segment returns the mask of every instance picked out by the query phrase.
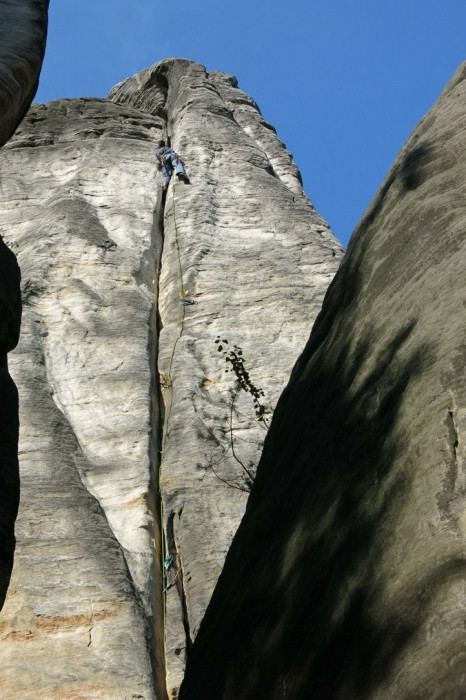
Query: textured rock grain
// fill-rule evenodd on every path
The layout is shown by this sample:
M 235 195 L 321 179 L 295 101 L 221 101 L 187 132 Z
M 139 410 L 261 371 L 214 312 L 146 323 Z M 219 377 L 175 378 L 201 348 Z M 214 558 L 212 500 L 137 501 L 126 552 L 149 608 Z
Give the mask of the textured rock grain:
M 185 158 L 191 183 L 170 188 L 165 206 L 164 243 L 159 290 L 161 326 L 158 372 L 171 379 L 171 387 L 164 389 L 166 424 L 161 480 L 166 544 L 181 569 L 177 587 L 167 592 L 167 668 L 170 688 L 176 688 L 182 677 L 185 652 L 194 639 L 233 536 L 244 510 L 246 495 L 222 483 L 218 476 L 231 483 L 237 478 L 237 465 L 222 434 L 228 433 L 230 400 L 235 381 L 225 373 L 225 362 L 216 350 L 215 340 L 218 335 L 242 348 L 248 371 L 256 385 L 264 390 L 268 405 L 273 407 L 304 341 L 303 324 L 312 323 L 320 307 L 324 293 L 337 267 L 342 251 L 326 224 L 316 213 L 302 189 L 298 171 L 286 149 L 263 118 L 252 100 L 235 86 L 234 78 L 219 73 L 207 74 L 202 66 L 186 61 L 166 61 L 117 86 L 109 96 L 114 100 L 148 110 L 167 119 L 166 136 Z M 250 397 L 239 395 L 233 421 L 236 448 L 244 461 L 259 458 L 253 444 L 262 441 L 263 434 L 256 421 Z M 179 298 L 179 263 L 187 301 L 196 302 L 184 307 Z M 165 100 L 165 113 L 162 106 L 161 90 Z M 208 467 L 214 462 L 217 475 Z
M 5 144 L 14 132 L 30 105 L 37 89 L 39 75 L 44 54 L 47 26 L 47 15 L 49 0 L 4 0 L 0 4 L 0 146 Z
M 243 349 L 246 366 L 271 413 L 342 256 L 342 249 L 304 194 L 296 166 L 250 98 L 236 88 L 234 79 L 187 61 L 169 59 L 116 86 L 107 100 L 70 100 L 35 106 L 0 159 L 0 176 L 5 183 L 0 200 L 0 220 L 7 222 L 2 232 L 18 256 L 22 270 L 25 319 L 23 338 L 11 366 L 22 396 L 20 442 L 23 496 L 18 523 L 18 559 L 11 596 L 6 603 L 0 663 L 9 670 L 2 679 L 7 697 L 63 697 L 65 692 L 101 698 L 136 693 L 163 698 L 166 666 L 168 694 L 176 697 L 183 674 L 185 655 L 196 634 L 232 538 L 244 512 L 246 494 L 231 486 L 241 483 L 242 470 L 232 456 L 231 441 L 245 463 L 257 459 L 264 432 L 255 419 L 251 396 L 235 392 L 235 382 L 215 344 L 217 334 Z M 163 203 L 154 143 L 164 134 L 185 157 L 191 185 L 172 183 Z M 175 558 L 166 578 L 166 617 L 162 612 L 160 567 L 165 553 Z M 33 692 L 30 677 L 41 666 L 49 669 Z M 152 683 L 149 656 L 153 662 L 156 687 Z M 51 599 L 51 588 L 58 585 L 59 595 Z
M 464 270 L 466 254 L 466 67 L 464 63 L 405 145 L 352 238 L 345 260 L 331 285 L 309 341 L 278 404 L 246 511 L 190 655 L 179 698 L 232 699 L 245 698 L 431 698 L 462 697 L 466 686 L 465 506 L 466 468 L 464 447 L 466 423 Z
M 88 697 L 115 697 L 136 692 L 153 698 L 150 638 L 153 579 L 150 440 L 151 374 L 147 348 L 151 332 L 154 262 L 161 244 L 154 227 L 157 193 L 151 135 L 158 125 L 147 116 L 102 100 L 74 100 L 34 106 L 13 140 L 1 155 L 3 189 L 0 220 L 9 224 L 3 234 L 17 254 L 23 274 L 24 321 L 21 343 L 10 364 L 21 395 L 20 459 L 22 478 L 22 501 L 18 521 L 18 560 L 4 612 L 2 634 L 2 681 L 5 697 L 48 698 L 84 693 Z
M 16 260 L 0 238 L 0 610 L 2 609 L 11 574 L 15 546 L 14 525 L 17 513 L 19 496 L 18 441 L 18 398 L 16 388 L 9 374 L 6 354 L 16 346 L 19 335 L 21 315 L 20 276 Z M 14 2 L 5 1 L 0 4 L 0 146 L 4 145 L 24 116 L 36 91 L 45 46 L 48 0 L 18 0 Z

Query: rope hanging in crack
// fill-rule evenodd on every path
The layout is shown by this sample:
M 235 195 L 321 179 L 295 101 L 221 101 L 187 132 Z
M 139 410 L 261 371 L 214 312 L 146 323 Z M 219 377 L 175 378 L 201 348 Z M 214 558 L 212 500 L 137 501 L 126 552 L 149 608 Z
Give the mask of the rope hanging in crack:
M 183 288 L 183 277 L 176 219 L 175 200 L 175 178 L 172 183 L 173 198 L 172 203 L 172 212 L 174 235 L 174 247 L 176 252 L 177 262 L 179 294 L 179 301 L 174 338 L 171 350 L 167 373 L 161 376 L 160 383 L 166 394 L 164 417 L 162 429 L 162 437 L 160 454 L 159 477 L 160 510 L 161 526 L 161 555 L 162 577 L 162 613 L 164 656 L 166 656 L 166 595 L 168 590 L 175 585 L 181 567 L 180 564 L 173 582 L 168 582 L 168 572 L 173 562 L 173 555 L 167 553 L 166 548 L 164 522 L 164 513 L 161 484 L 162 471 L 167 433 L 168 422 L 172 404 L 172 368 L 177 344 L 182 334 L 185 309 L 185 297 L 188 291 Z
M 173 179 L 172 190 L 173 194 L 172 209 L 174 236 L 174 247 L 176 252 L 178 275 L 179 296 L 178 311 L 175 328 L 175 333 L 170 355 L 167 373 L 161 379 L 161 386 L 170 392 L 170 404 L 166 402 L 163 427 L 161 456 L 163 460 L 165 441 L 166 439 L 168 420 L 171 409 L 171 402 L 172 394 L 171 390 L 172 380 L 172 369 L 177 343 L 181 337 L 184 318 L 184 305 L 183 301 L 188 291 L 183 288 L 183 280 L 180 251 L 179 247 L 175 207 L 175 183 Z

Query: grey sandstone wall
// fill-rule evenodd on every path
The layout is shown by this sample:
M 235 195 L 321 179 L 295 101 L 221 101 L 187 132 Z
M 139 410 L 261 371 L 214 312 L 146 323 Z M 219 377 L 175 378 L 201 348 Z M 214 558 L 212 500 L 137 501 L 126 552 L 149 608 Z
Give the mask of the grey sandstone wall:
M 22 271 L 23 325 L 21 341 L 10 362 L 20 395 L 22 496 L 17 529 L 17 557 L 11 587 L 0 622 L 1 687 L 5 698 L 96 697 L 176 697 L 183 676 L 186 653 L 193 642 L 246 504 L 244 471 L 232 452 L 247 466 L 258 459 L 265 431 L 256 419 L 251 395 L 235 389 L 235 379 L 216 343 L 217 336 L 240 348 L 253 384 L 261 389 L 268 419 L 319 310 L 327 288 L 342 258 L 342 248 L 306 197 L 293 159 L 251 99 L 237 88 L 235 79 L 187 61 L 168 59 L 115 87 L 107 100 L 65 100 L 33 107 L 16 135 L 0 155 L 2 236 L 17 256 Z M 164 135 L 185 158 L 191 184 L 171 183 L 165 202 L 155 156 L 155 143 Z M 174 559 L 164 578 L 162 559 L 170 554 Z
M 307 345 L 278 404 L 243 521 L 235 538 L 190 656 L 179 698 L 298 700 L 305 698 L 461 698 L 466 688 L 465 490 L 466 486 L 465 283 L 466 235 L 466 67 L 464 63 L 406 143 L 353 235 L 345 258 L 329 289 Z
M 14 525 L 17 513 L 19 496 L 18 445 L 18 399 L 15 386 L 8 372 L 7 353 L 13 349 L 18 341 L 21 317 L 20 272 L 14 256 L 0 238 L 0 610 L 2 609 L 11 574 L 15 546 Z M 35 94 L 44 52 L 46 35 L 48 0 L 17 0 L 13 2 L 0 2 L 0 146 L 4 145 L 21 121 Z
M 466 69 L 462 65 L 438 101 L 410 137 L 355 232 L 347 254 L 330 288 L 307 345 L 306 341 L 344 252 L 305 194 L 293 158 L 234 78 L 181 59 L 167 59 L 114 87 L 107 99 L 76 99 L 34 106 L 13 139 L 0 151 L 0 232 L 6 243 L 0 246 L 0 349 L 4 354 L 17 344 L 21 309 L 17 257 L 22 273 L 23 320 L 20 344 L 10 357 L 10 368 L 19 390 L 21 494 L 14 573 L 0 621 L 0 697 L 30 700 L 56 698 L 177 697 L 189 657 L 181 698 L 340 698 L 461 697 L 465 684 L 464 324 Z M 2 395 L 0 437 L 4 444 L 1 524 L 3 592 L 10 574 L 14 541 L 12 529 L 18 502 L 17 394 L 3 359 L 0 374 Z M 254 472 L 265 433 L 250 394 L 240 389 L 226 357 L 236 348 L 269 422 L 282 392 L 247 506 L 249 471 Z M 162 136 L 184 156 L 191 184 L 173 183 L 163 197 L 154 144 Z

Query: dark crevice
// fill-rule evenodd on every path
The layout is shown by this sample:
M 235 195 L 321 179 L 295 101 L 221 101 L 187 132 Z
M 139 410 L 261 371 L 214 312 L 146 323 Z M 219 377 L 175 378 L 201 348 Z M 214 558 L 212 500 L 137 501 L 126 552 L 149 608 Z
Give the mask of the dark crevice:
M 185 634 L 185 650 L 186 656 L 188 656 L 192 646 L 186 596 L 185 592 L 183 571 L 181 555 L 176 538 L 174 525 L 175 513 L 171 513 L 167 523 L 167 541 L 168 553 L 173 554 L 175 571 L 172 578 L 178 592 L 182 614 L 182 621 Z M 178 513 L 178 519 L 180 519 L 182 512 L 182 508 Z M 181 655 L 182 648 L 178 651 Z
M 153 621 L 152 630 L 153 636 L 151 657 L 157 698 L 167 700 L 165 656 L 163 601 L 164 578 L 162 561 L 163 543 L 163 521 L 161 495 L 159 482 L 160 476 L 164 413 L 164 404 L 161 391 L 158 364 L 159 338 L 162 326 L 158 303 L 159 293 L 159 283 L 164 237 L 164 229 L 163 225 L 164 215 L 165 192 L 158 197 L 154 215 L 151 245 L 155 248 L 156 254 L 154 265 L 154 301 L 151 313 L 149 351 L 151 366 L 151 423 L 152 427 L 150 445 L 150 491 L 149 506 L 153 515 L 154 527 L 154 549 L 152 597 Z
M 459 445 L 459 441 L 458 430 L 456 422 L 456 414 L 455 416 L 456 411 L 452 410 L 449 410 L 448 413 L 451 424 L 452 431 L 454 436 L 453 445 L 453 453 L 455 461 L 456 463 L 457 459 L 457 449 Z
M 175 584 L 179 595 L 182 620 L 186 635 L 186 654 L 189 650 L 191 643 L 180 555 L 173 534 L 173 514 L 169 517 L 166 533 L 164 526 L 163 498 L 160 485 L 166 425 L 166 413 L 167 409 L 163 393 L 163 387 L 169 388 L 170 378 L 162 375 L 159 366 L 159 339 L 163 325 L 159 309 L 159 290 L 165 235 L 164 224 L 167 190 L 161 190 L 154 213 L 153 236 L 153 244 L 156 248 L 154 302 L 152 311 L 150 351 L 152 384 L 152 403 L 151 414 L 152 418 L 151 455 L 151 504 L 154 520 L 154 582 L 152 594 L 154 615 L 153 634 L 154 638 L 152 663 L 158 699 L 167 700 L 166 673 L 166 656 L 165 643 L 166 633 L 165 604 L 164 597 Z M 166 571 L 164 559 L 170 555 L 174 556 L 172 566 Z M 176 340 L 181 336 L 184 313 L 183 309 L 179 334 Z M 170 146 L 170 139 L 167 135 L 166 142 Z
M 460 535 L 462 534 L 461 525 L 458 515 L 461 510 L 458 506 L 458 500 L 463 492 L 463 489 L 459 483 L 460 473 L 461 468 L 458 457 L 458 449 L 460 445 L 460 436 L 457 421 L 457 407 L 453 399 L 447 414 L 446 422 L 446 426 L 449 433 L 449 441 L 452 457 L 447 466 L 443 475 L 442 484 L 442 489 L 437 493 L 436 497 L 440 518 L 449 523 L 450 527 Z
M 175 514 L 163 513 L 163 497 L 160 486 L 163 457 L 163 453 L 166 437 L 169 406 L 163 392 L 169 390 L 172 378 L 161 373 L 159 363 L 159 338 L 163 326 L 159 308 L 159 288 L 165 239 L 164 221 L 167 198 L 167 189 L 161 190 L 154 215 L 153 241 L 157 248 L 157 255 L 155 263 L 155 280 L 153 315 L 151 326 L 151 354 L 152 394 L 151 487 L 153 505 L 154 525 L 154 588 L 153 592 L 154 628 L 153 668 L 158 699 L 167 700 L 166 661 L 166 618 L 164 597 L 171 589 L 176 587 L 180 601 L 181 620 L 185 631 L 186 649 L 179 649 L 175 652 L 180 655 L 184 652 L 188 654 L 191 647 L 191 640 L 180 550 L 177 545 L 173 527 Z M 175 347 L 182 333 L 185 311 L 183 304 L 179 326 L 175 331 Z M 174 558 L 170 565 L 165 563 L 170 555 Z M 170 146 L 170 138 L 167 134 L 165 141 Z M 181 516 L 182 508 L 177 516 Z M 166 531 L 164 525 L 167 521 Z

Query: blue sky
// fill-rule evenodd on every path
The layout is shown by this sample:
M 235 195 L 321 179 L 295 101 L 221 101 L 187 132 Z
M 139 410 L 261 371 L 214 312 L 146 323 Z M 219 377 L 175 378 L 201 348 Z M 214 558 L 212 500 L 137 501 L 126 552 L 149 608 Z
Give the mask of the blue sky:
M 292 153 L 302 173 L 305 189 L 321 215 L 327 219 L 337 237 L 346 245 L 351 233 L 383 179 L 397 153 L 417 123 L 435 101 L 448 80 L 466 56 L 466 2 L 462 0 L 248 0 L 168 0 L 51 0 L 47 51 L 36 101 L 44 102 L 63 97 L 90 96 L 103 97 L 115 83 L 168 56 L 188 58 L 205 65 L 208 70 L 219 70 L 237 75 L 239 86 L 256 100 L 265 118 L 271 122 Z

